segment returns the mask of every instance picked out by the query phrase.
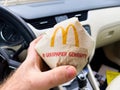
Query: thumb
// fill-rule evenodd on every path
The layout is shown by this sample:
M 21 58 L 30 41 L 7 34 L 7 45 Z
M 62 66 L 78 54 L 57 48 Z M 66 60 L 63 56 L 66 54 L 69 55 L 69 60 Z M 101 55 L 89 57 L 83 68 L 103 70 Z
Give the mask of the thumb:
M 42 73 L 43 75 L 42 80 L 44 81 L 42 81 L 44 85 L 45 83 L 45 88 L 48 89 L 52 88 L 59 85 L 64 83 L 72 79 L 76 76 L 76 69 L 72 66 L 68 66 L 70 65 L 66 66 L 60 66 L 48 71 Z

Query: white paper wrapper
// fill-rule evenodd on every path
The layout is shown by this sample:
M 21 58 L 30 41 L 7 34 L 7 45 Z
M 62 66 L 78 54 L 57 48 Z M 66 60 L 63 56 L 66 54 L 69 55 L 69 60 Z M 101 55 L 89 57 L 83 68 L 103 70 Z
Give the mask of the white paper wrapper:
M 40 40 L 37 44 L 35 48 L 39 54 L 48 65 L 52 68 L 62 65 L 71 65 L 75 66 L 78 72 L 80 72 L 85 66 L 88 62 L 88 58 L 91 54 L 93 50 L 94 46 L 94 42 L 93 40 L 87 32 L 82 26 L 78 20 L 78 18 L 74 18 L 76 17 L 69 19 L 68 19 L 59 23 L 55 25 L 53 29 L 50 30 L 45 32 Z

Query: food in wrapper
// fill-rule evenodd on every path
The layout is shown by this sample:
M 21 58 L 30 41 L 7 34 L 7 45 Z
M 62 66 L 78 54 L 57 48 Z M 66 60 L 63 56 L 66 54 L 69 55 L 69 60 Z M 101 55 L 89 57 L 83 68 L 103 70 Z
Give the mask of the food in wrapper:
M 50 30 L 45 32 L 42 36 L 42 37 L 35 47 L 37 51 L 44 61 L 52 68 L 63 65 L 71 65 L 75 66 L 78 72 L 80 72 L 85 66 L 88 62 L 88 59 L 92 52 L 94 47 L 94 42 L 90 35 L 87 32 L 82 26 L 78 20 L 78 18 L 74 17 L 75 18 L 68 19 L 57 24 Z

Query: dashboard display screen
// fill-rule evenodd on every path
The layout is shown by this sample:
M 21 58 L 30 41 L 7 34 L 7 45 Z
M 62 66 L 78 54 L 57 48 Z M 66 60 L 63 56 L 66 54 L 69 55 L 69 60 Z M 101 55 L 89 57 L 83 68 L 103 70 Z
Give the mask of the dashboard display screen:
M 64 20 L 68 19 L 67 15 L 64 15 L 60 16 L 56 16 L 55 19 L 57 23 L 58 23 Z

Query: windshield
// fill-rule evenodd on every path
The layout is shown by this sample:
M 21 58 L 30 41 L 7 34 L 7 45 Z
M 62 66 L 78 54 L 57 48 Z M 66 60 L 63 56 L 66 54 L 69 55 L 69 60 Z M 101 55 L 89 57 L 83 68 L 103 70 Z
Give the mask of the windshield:
M 52 1 L 50 0 L 0 0 L 0 4 L 7 6 L 12 5 L 24 4 L 29 3 L 39 2 Z

